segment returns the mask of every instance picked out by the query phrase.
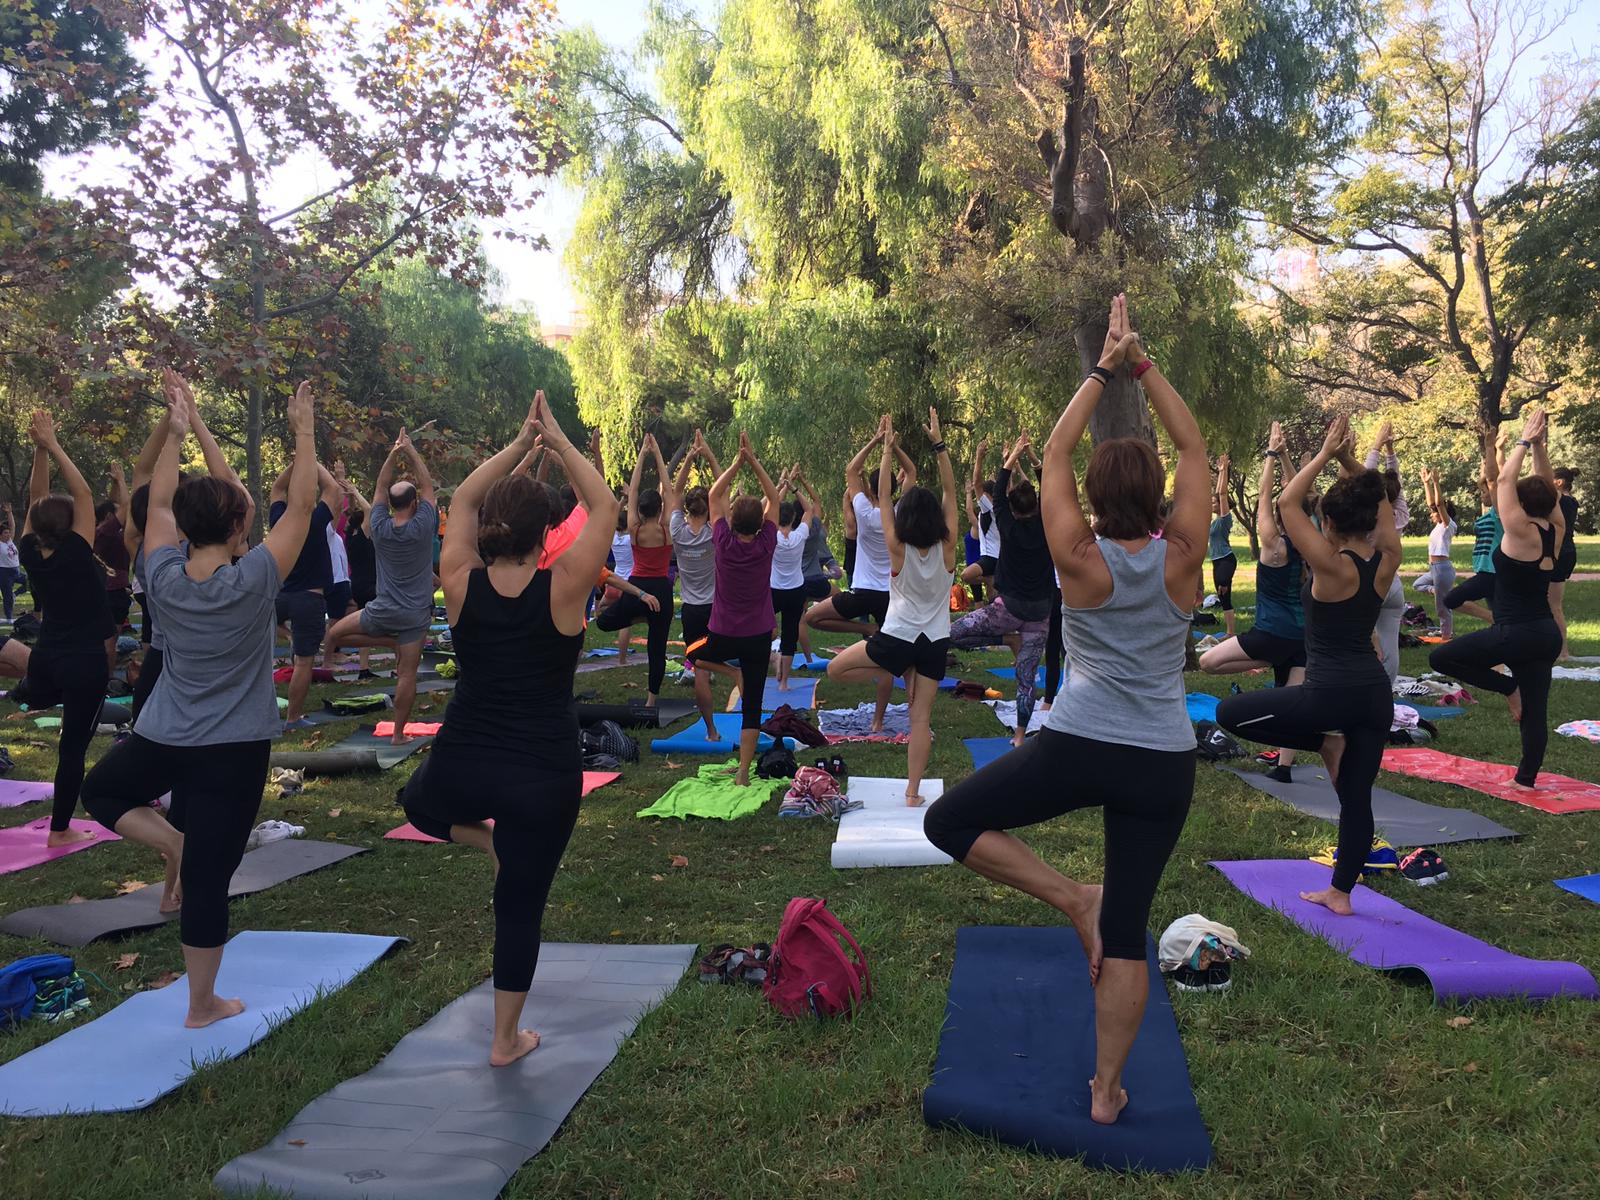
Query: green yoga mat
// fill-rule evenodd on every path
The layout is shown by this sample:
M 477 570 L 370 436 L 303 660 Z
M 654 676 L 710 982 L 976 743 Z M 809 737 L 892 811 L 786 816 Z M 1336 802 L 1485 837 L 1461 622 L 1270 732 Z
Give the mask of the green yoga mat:
M 753 777 L 748 787 L 738 787 L 733 781 L 733 773 L 737 768 L 738 758 L 732 758 L 721 764 L 708 764 L 700 767 L 695 778 L 686 778 L 673 785 L 658 801 L 637 813 L 637 817 L 697 817 L 730 820 L 758 811 L 771 797 L 776 782 Z

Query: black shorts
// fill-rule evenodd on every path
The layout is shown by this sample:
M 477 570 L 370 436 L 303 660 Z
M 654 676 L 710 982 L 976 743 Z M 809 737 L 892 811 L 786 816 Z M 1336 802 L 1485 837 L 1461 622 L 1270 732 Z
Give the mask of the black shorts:
M 1232 552 L 1220 558 L 1214 559 L 1211 563 L 1215 588 L 1223 611 L 1233 611 L 1231 586 L 1237 567 L 1237 558 Z
M 107 589 L 107 599 L 110 615 L 117 631 L 120 631 L 127 621 L 132 603 L 132 594 L 129 587 L 114 589 Z
M 376 598 L 375 584 L 370 587 L 364 585 L 358 589 L 352 580 L 350 598 L 357 608 L 364 608 Z
M 831 580 L 824 576 L 807 578 L 804 583 L 804 593 L 806 599 L 817 601 L 828 599 L 832 593 Z
M 1573 574 L 1577 564 L 1577 559 L 1575 550 L 1569 555 L 1558 556 L 1555 563 L 1555 569 L 1552 582 L 1561 583 L 1568 581 Z
M 686 649 L 685 657 L 691 660 L 708 634 L 712 604 L 692 604 L 686 603 L 681 605 L 680 614 L 683 637 Z
M 693 654 L 693 661 L 705 661 L 722 664 L 738 663 L 743 667 L 748 660 L 760 661 L 764 673 L 771 657 L 772 630 L 763 633 L 741 637 L 709 632 Z
M 346 615 L 352 602 L 353 590 L 351 582 L 347 580 L 332 584 L 324 593 L 328 621 L 336 621 Z
M 980 554 L 977 561 L 983 577 L 993 577 L 997 570 L 998 560 L 996 556 Z
M 839 617 L 849 620 L 858 620 L 869 617 L 880 626 L 886 618 L 890 595 L 887 590 L 852 589 L 841 593 L 833 598 L 834 611 Z
M 913 643 L 884 633 L 880 630 L 866 640 L 866 653 L 873 663 L 899 677 L 914 669 L 917 675 L 935 682 L 945 679 L 950 638 L 931 640 L 923 633 Z
M 277 623 L 290 625 L 292 653 L 297 658 L 313 658 L 320 650 L 326 630 L 327 615 L 326 598 L 322 592 L 303 591 L 299 592 L 280 592 L 275 602 Z
M 1273 666 L 1276 687 L 1286 686 L 1289 672 L 1295 668 L 1303 668 L 1308 664 L 1304 640 L 1284 637 L 1253 627 L 1237 635 L 1239 646 L 1253 659 Z

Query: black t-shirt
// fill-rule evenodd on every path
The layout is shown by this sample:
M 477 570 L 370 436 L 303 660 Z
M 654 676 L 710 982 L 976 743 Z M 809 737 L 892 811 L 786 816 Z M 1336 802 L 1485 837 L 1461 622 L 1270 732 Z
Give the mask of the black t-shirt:
M 994 515 L 1001 533 L 1001 545 L 996 572 L 996 590 L 1003 598 L 1048 604 L 1053 600 L 1055 592 L 1054 566 L 1041 517 L 1037 509 L 1030 517 L 1019 519 L 1013 514 L 1009 501 L 1010 470 L 1004 468 L 997 474 L 994 501 Z
M 348 532 L 345 540 L 352 590 L 357 595 L 373 595 L 376 591 L 376 565 L 374 544 L 367 534 L 365 522 L 357 523 L 353 519 L 347 527 Z
M 299 592 L 330 589 L 334 583 L 330 551 L 327 539 L 327 529 L 332 521 L 332 513 L 326 504 L 319 500 L 313 509 L 305 541 L 293 568 L 283 582 L 281 592 Z M 274 526 L 287 510 L 287 501 L 280 500 L 272 503 L 269 512 L 269 527 Z
M 27 533 L 18 544 L 20 562 L 27 573 L 33 595 L 43 620 L 37 644 L 39 648 L 104 652 L 104 641 L 115 633 L 106 596 L 106 569 L 83 538 L 70 530 L 56 542 L 54 553 L 44 555 L 37 534 Z
M 1576 560 L 1575 533 L 1575 522 L 1579 507 L 1577 500 L 1569 494 L 1562 493 L 1559 497 L 1558 502 L 1565 524 L 1563 539 L 1558 558 L 1562 560 Z

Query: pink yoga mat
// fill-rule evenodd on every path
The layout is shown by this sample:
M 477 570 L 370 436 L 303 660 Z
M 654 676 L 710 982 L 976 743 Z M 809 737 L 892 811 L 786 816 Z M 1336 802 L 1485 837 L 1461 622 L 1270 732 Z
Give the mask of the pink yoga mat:
M 1331 869 L 1303 860 L 1212 861 L 1241 892 L 1273 909 L 1362 965 L 1385 971 L 1418 971 L 1428 978 L 1438 1002 L 1462 1002 L 1484 998 L 1522 998 L 1541 1001 L 1559 996 L 1600 999 L 1600 989 L 1593 975 L 1578 963 L 1523 958 L 1425 917 L 1369 887 L 1358 885 L 1352 896 L 1353 915 L 1337 916 L 1324 907 L 1299 899 L 1299 891 L 1317 891 L 1330 885 Z
M 442 727 L 442 722 L 408 722 L 404 728 L 404 735 L 410 737 L 426 737 L 436 735 Z M 376 724 L 372 734 L 376 737 L 392 737 L 394 732 L 394 721 L 383 721 Z
M 385 839 L 432 843 L 438 843 L 439 839 L 433 838 L 421 832 L 408 822 L 384 834 Z M 583 784 L 582 795 L 586 796 L 595 790 L 620 778 L 620 772 L 592 772 L 584 771 L 583 776 Z M 492 827 L 493 821 L 487 823 Z
M 0 781 L 0 808 L 14 807 L 51 799 L 54 791 L 53 783 L 5 779 Z
M 17 827 L 0 829 L 0 875 L 26 869 L 107 842 L 121 840 L 119 836 L 94 822 L 83 820 L 71 820 L 71 828 L 96 834 L 95 839 L 74 843 L 65 847 L 50 848 L 46 846 L 50 818 L 45 817 Z
M 1383 754 L 1383 770 L 1466 787 L 1515 803 L 1556 815 L 1600 810 L 1600 786 L 1546 772 L 1539 773 L 1536 789 L 1525 788 L 1512 781 L 1516 770 L 1512 765 L 1482 762 L 1424 748 L 1390 749 Z

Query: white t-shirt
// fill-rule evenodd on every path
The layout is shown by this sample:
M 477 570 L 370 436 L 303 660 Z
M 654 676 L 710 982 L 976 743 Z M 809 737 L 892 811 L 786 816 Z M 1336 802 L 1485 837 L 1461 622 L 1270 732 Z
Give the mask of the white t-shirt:
M 350 580 L 349 561 L 343 539 L 332 522 L 325 527 L 326 536 L 328 543 L 333 582 L 335 585 Z
M 623 579 L 628 579 L 634 572 L 634 559 L 631 535 L 626 532 L 615 532 L 612 541 L 612 552 L 614 560 L 613 572 Z
M 884 538 L 881 511 L 862 491 L 853 496 L 852 505 L 857 524 L 857 552 L 851 582 L 852 590 L 888 591 L 890 583 L 890 561 Z
M 980 493 L 978 503 L 980 534 L 980 555 L 998 559 L 1001 551 L 1001 536 L 998 524 L 993 515 L 993 501 L 989 496 Z M 989 519 L 987 529 L 985 529 L 983 520 L 986 515 Z
M 805 548 L 810 532 L 809 520 L 790 531 L 779 530 L 771 566 L 770 587 L 775 590 L 788 590 L 804 586 L 803 558 Z
M 1429 535 L 1428 550 L 1430 558 L 1441 557 L 1449 557 L 1451 553 L 1451 542 L 1457 531 L 1457 522 L 1447 520 L 1445 523 L 1436 523 Z
M 0 568 L 7 568 L 18 569 L 20 565 L 19 552 L 13 540 L 0 541 Z

